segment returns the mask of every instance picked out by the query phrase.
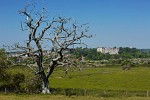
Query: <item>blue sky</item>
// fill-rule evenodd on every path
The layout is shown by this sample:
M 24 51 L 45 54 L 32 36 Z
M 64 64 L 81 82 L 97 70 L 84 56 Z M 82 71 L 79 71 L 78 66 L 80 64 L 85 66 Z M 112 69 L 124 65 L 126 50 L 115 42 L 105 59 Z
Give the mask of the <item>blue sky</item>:
M 90 29 L 89 33 L 95 34 L 95 36 L 94 37 L 90 39 L 84 40 L 87 45 L 88 43 L 88 47 L 99 47 L 103 46 L 108 47 L 127 47 L 146 48 L 150 48 L 150 0 L 45 0 L 45 5 L 48 11 L 48 15 L 52 17 L 59 16 L 63 16 L 76 19 L 80 24 L 87 23 L 89 23 Z M 21 31 L 20 22 L 21 20 L 22 22 L 22 17 L 23 16 L 19 15 L 18 10 L 22 9 L 29 1 L 30 0 L 0 0 L 0 46 L 5 45 L 11 45 L 17 42 L 19 42 L 23 43 L 26 38 L 27 38 L 25 33 Z M 37 9 L 41 7 L 41 4 L 42 0 L 32 0 L 32 2 L 36 2 L 36 5 Z

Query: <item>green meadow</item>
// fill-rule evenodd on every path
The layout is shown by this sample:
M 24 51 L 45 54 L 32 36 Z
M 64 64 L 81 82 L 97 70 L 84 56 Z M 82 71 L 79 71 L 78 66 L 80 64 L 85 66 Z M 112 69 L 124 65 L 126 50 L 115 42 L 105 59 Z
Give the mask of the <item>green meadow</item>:
M 52 94 L 72 96 L 73 95 L 79 95 L 84 96 L 82 95 L 95 96 L 109 97 L 128 96 L 136 96 L 145 97 L 150 95 L 150 79 L 149 81 L 150 73 L 150 68 L 141 66 L 142 67 L 136 67 L 132 68 L 129 70 L 122 70 L 122 68 L 118 66 L 108 66 L 110 67 L 105 66 L 107 67 L 91 68 L 84 68 L 80 71 L 77 69 L 70 69 L 67 75 L 63 69 L 59 68 L 55 69 L 54 73 L 53 74 L 50 78 L 50 82 L 49 84 L 52 89 Z M 11 67 L 13 68 L 9 68 L 8 72 L 13 74 L 19 72 L 23 73 L 27 76 L 25 77 L 31 77 L 31 73 L 29 69 L 25 67 Z
M 130 70 L 122 70 L 121 67 L 116 67 L 112 68 L 110 67 L 108 68 L 105 67 L 101 68 L 86 68 L 81 71 L 75 70 L 77 71 L 70 72 L 66 75 L 64 74 L 62 70 L 56 70 L 52 76 L 50 80 L 50 83 L 51 87 L 56 88 L 74 88 L 83 89 L 106 90 L 117 90 L 134 91 L 145 91 L 150 90 L 150 85 L 149 87 L 150 81 L 149 79 L 150 75 L 150 68 L 146 67 L 143 67 L 133 68 Z

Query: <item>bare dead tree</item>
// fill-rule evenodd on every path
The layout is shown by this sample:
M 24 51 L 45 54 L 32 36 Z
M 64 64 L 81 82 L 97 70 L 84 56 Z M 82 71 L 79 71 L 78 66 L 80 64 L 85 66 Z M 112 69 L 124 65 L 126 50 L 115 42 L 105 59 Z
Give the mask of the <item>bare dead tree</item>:
M 42 87 L 42 92 L 45 93 L 50 93 L 49 88 L 49 78 L 52 74 L 55 68 L 60 65 L 64 65 L 67 63 L 63 61 L 65 57 L 64 55 L 64 51 L 68 49 L 68 48 L 72 46 L 73 47 L 76 45 L 86 45 L 80 40 L 84 38 L 89 38 L 93 36 L 89 35 L 87 35 L 88 29 L 87 23 L 79 26 L 77 22 L 70 18 L 64 18 L 62 17 L 54 18 L 50 21 L 46 20 L 47 18 L 45 14 L 45 9 L 43 6 L 41 13 L 37 12 L 39 11 L 33 11 L 35 10 L 34 6 L 33 9 L 29 10 L 29 7 L 32 5 L 27 5 L 24 9 L 19 11 L 19 13 L 25 17 L 25 19 L 24 24 L 22 21 L 21 23 L 21 27 L 23 31 L 29 31 L 29 34 L 27 42 L 25 47 L 17 45 L 16 47 L 24 50 L 26 54 L 30 57 L 34 58 L 34 59 L 36 63 L 36 70 L 32 67 L 34 66 L 29 66 L 30 68 L 36 72 L 36 74 L 40 75 L 42 82 L 43 82 Z M 44 68 L 43 61 L 44 63 L 44 50 L 47 49 L 51 49 L 46 45 L 52 46 L 53 48 L 53 52 L 46 56 L 50 59 L 49 66 Z

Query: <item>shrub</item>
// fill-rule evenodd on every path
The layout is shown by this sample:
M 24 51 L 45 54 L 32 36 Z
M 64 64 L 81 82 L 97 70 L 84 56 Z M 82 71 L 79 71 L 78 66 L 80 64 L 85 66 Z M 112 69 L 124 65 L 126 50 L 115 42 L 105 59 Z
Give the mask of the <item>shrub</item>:
M 21 91 L 20 88 L 21 87 L 20 83 L 24 82 L 25 78 L 25 75 L 21 73 L 14 74 L 14 75 L 6 73 L 6 72 L 1 70 L 2 74 L 0 78 L 0 80 L 4 83 L 0 86 L 1 90 L 5 90 L 3 89 L 7 88 L 7 91 L 12 92 L 16 91 L 14 92 L 20 92 Z
M 9 82 L 11 79 L 11 75 L 9 74 L 4 70 L 0 70 L 0 81 L 2 81 L 8 83 L 9 83 Z
M 34 77 L 31 79 L 26 80 L 26 92 L 33 93 L 39 93 L 40 92 L 42 87 L 41 86 L 42 82 L 41 82 L 39 77 L 37 76 L 35 77 Z
M 19 92 L 20 90 L 20 86 L 21 88 L 20 83 L 24 82 L 25 78 L 25 75 L 22 73 L 16 73 L 18 74 L 14 74 L 12 77 L 12 84 L 14 85 L 16 92 Z

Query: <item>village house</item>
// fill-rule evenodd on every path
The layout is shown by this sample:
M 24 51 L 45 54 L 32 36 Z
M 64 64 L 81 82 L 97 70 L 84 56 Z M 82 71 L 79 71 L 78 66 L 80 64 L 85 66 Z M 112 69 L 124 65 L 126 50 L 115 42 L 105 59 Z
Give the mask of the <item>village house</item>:
M 97 50 L 97 52 L 100 52 L 106 54 L 106 53 L 113 54 L 119 54 L 119 48 L 113 47 L 115 48 L 110 48 L 102 47 L 98 47 Z

